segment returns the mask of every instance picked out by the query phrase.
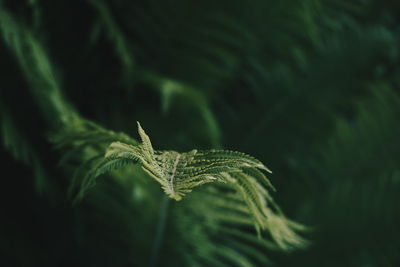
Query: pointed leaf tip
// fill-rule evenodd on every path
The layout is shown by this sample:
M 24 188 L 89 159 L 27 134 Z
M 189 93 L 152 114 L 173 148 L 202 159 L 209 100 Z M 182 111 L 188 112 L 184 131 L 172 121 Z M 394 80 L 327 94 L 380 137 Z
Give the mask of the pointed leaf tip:
M 261 166 L 259 168 L 264 170 L 271 174 L 273 173 L 270 169 L 263 164 L 261 162 Z
M 150 154 L 154 153 L 152 145 L 149 137 L 145 132 L 141 126 L 138 120 L 137 122 L 138 128 L 138 132 L 141 138 L 143 144 Z
M 140 122 L 138 120 L 137 122 L 138 132 L 143 142 L 143 137 L 147 135 L 146 134 L 142 127 L 141 126 Z
M 141 129 L 143 130 L 139 121 L 136 121 L 137 123 L 138 130 Z

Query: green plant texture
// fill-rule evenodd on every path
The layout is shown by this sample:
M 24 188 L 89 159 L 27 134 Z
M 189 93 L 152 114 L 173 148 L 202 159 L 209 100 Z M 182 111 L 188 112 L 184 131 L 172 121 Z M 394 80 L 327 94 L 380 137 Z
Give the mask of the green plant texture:
M 0 159 L 2 170 L 0 240 L 0 266 L 77 266 L 90 267 L 160 266 L 322 267 L 400 266 L 400 164 L 400 129 L 398 121 L 400 114 L 400 2 L 371 0 L 326 0 L 182 1 L 86 0 L 80 1 L 0 0 Z M 136 120 L 138 134 L 133 136 Z

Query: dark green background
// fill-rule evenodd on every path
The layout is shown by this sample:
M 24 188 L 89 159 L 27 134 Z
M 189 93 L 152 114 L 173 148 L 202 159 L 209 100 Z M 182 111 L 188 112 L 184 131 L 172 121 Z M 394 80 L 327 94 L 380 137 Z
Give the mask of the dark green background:
M 74 206 L 67 195 L 72 170 L 59 165 L 60 153 L 49 140 L 52 134 L 60 130 L 59 118 L 45 90 L 38 94 L 50 82 L 29 63 L 32 58 L 6 39 L 16 30 L 4 18 L 10 16 L 42 45 L 53 69 L 48 75 L 57 82 L 64 99 L 73 105 L 82 116 L 110 129 L 136 136 L 136 121 L 140 121 L 157 148 L 184 151 L 192 149 L 226 148 L 251 154 L 266 164 L 275 173 L 269 177 L 279 191 L 273 195 L 288 217 L 312 227 L 313 231 L 302 234 L 312 242 L 309 248 L 288 253 L 264 250 L 262 254 L 272 261 L 267 266 L 400 266 L 400 260 L 400 68 L 400 2 L 376 0 L 303 0 L 203 1 L 173 0 L 156 1 L 98 0 L 86 1 L 2 0 L 0 4 L 0 87 L 1 173 L 0 266 L 146 266 L 154 236 L 146 234 L 154 232 L 157 215 L 161 189 L 151 203 L 145 202 L 131 208 L 126 198 L 132 190 L 108 179 L 101 180 L 87 201 Z M 170 252 L 167 247 L 178 246 L 181 233 L 167 224 L 167 244 L 161 250 L 159 266 L 180 266 L 185 250 Z M 255 266 L 265 266 L 255 261 Z

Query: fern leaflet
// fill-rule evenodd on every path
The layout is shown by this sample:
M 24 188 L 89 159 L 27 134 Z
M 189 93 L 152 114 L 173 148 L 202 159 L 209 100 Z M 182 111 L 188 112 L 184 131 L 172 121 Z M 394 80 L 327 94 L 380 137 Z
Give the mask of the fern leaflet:
M 269 193 L 267 189 L 276 190 L 262 171 L 271 172 L 264 164 L 255 158 L 241 152 L 225 150 L 194 150 L 184 153 L 173 151 L 164 151 L 154 150 L 149 137 L 138 122 L 138 131 L 142 142 L 137 144 L 129 144 L 118 141 L 110 144 L 104 156 L 87 175 L 79 196 L 82 197 L 84 191 L 95 184 L 96 178 L 103 173 L 120 168 L 130 163 L 139 163 L 142 169 L 158 182 L 169 197 L 178 201 L 186 194 L 192 191 L 194 187 L 213 182 L 220 182 L 232 188 L 237 192 L 238 200 L 244 203 L 248 211 L 246 220 L 252 220 L 258 233 L 262 230 L 268 230 L 279 247 L 286 249 L 296 246 L 304 246 L 306 242 L 296 234 L 294 230 L 304 230 L 303 226 L 286 219 Z

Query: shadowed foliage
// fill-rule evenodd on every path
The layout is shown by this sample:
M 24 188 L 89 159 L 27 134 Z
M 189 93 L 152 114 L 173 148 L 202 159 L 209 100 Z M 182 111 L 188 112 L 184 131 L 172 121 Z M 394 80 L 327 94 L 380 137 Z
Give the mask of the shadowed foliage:
M 399 266 L 399 152 L 400 76 L 399 61 L 400 1 L 356 0 L 313 0 L 199 1 L 167 0 L 163 1 L 89 0 L 84 1 L 0 0 L 0 129 L 2 178 L 2 221 L 0 225 L 0 266 L 346 266 Z M 139 125 L 140 142 L 130 136 L 135 121 L 141 121 L 152 142 Z M 275 172 L 267 177 L 264 162 Z

